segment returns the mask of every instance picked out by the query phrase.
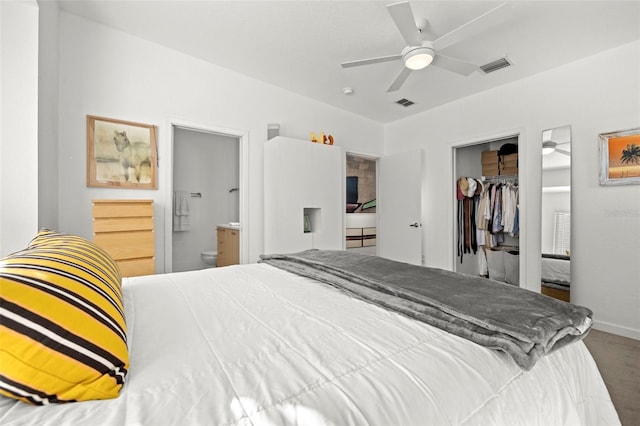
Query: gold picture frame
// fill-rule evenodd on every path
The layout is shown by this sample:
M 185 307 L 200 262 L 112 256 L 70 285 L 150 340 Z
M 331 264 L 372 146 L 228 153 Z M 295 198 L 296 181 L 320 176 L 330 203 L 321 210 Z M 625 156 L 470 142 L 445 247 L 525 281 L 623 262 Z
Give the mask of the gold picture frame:
M 157 152 L 156 127 L 152 125 L 102 117 L 87 115 L 86 119 L 87 135 L 87 187 L 127 188 L 134 189 L 157 189 Z
M 636 128 L 627 130 L 599 134 L 600 150 L 600 185 L 613 185 L 640 184 L 640 128 Z

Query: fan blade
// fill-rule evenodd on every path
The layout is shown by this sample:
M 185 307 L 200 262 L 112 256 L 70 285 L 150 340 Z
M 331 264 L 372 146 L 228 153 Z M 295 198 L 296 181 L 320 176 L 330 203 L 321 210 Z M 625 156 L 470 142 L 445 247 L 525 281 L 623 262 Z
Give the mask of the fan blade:
M 406 42 L 410 46 L 420 46 L 421 42 L 415 19 L 408 1 L 401 2 L 395 3 L 386 6 L 388 11 Z
M 390 55 L 386 56 L 361 60 L 346 62 L 341 64 L 342 68 L 346 68 L 359 66 L 392 61 L 402 59 L 402 55 Z
M 466 76 L 470 75 L 470 74 L 479 69 L 479 67 L 471 63 L 463 61 L 462 60 L 446 56 L 439 54 L 437 54 L 432 63 L 432 65 Z
M 410 74 L 412 70 L 408 68 L 404 67 L 403 68 L 401 72 L 394 81 L 389 88 L 388 87 L 387 93 L 394 92 L 400 89 L 407 79 Z
M 502 3 L 502 4 L 479 16 L 466 23 L 435 40 L 433 44 L 436 50 L 440 50 L 455 44 L 466 39 L 472 38 L 486 30 L 503 22 L 508 18 L 511 7 L 509 3 Z
M 571 152 L 569 151 L 564 150 L 560 149 L 557 149 L 556 147 L 555 152 L 569 156 L 571 155 Z

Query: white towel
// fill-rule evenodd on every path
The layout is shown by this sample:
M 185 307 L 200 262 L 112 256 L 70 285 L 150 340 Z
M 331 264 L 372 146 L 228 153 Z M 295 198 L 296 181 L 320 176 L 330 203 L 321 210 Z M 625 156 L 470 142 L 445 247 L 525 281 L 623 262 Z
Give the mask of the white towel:
M 190 193 L 186 191 L 174 191 L 173 220 L 173 230 L 177 232 L 188 231 L 190 226 L 189 223 L 189 205 Z

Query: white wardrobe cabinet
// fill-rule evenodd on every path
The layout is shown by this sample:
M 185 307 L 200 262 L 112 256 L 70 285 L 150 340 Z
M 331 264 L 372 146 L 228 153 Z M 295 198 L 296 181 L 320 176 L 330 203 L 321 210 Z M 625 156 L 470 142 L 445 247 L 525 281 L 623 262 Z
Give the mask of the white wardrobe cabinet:
M 313 143 L 306 141 L 278 136 L 266 142 L 264 158 L 264 198 L 265 253 L 291 253 L 311 248 L 340 250 L 344 248 L 344 188 L 345 184 L 343 158 L 343 152 L 340 147 Z M 307 226 L 305 231 L 305 215 L 307 219 Z

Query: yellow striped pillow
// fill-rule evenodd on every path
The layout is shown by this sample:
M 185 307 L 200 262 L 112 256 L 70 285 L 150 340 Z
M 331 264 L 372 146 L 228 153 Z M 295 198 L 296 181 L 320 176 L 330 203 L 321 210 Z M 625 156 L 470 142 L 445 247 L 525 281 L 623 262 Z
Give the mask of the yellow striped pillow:
M 129 367 L 120 273 L 116 264 L 105 252 L 94 244 L 80 237 L 43 230 L 25 249 L 0 260 L 0 394 L 34 404 L 43 404 L 114 398 L 118 396 Z

